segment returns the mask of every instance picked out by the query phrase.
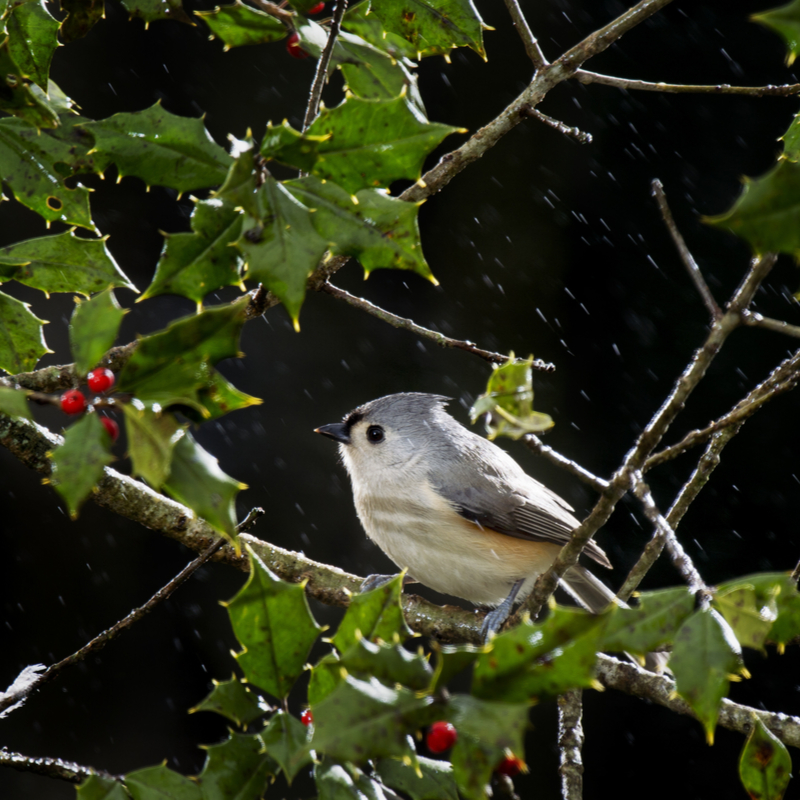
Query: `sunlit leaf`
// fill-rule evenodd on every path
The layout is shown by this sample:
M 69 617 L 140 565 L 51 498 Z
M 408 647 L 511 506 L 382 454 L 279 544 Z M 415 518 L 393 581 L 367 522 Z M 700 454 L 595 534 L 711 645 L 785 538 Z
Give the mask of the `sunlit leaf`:
M 50 351 L 45 344 L 42 328 L 44 321 L 39 319 L 29 310 L 30 306 L 0 291 L 0 368 L 12 374 L 33 369 L 41 356 Z
M 411 59 L 416 58 L 417 50 L 412 44 L 402 37 L 396 34 L 387 32 L 376 14 L 368 13 L 369 3 L 359 3 L 353 7 L 349 7 L 344 16 L 343 25 L 345 29 L 358 36 L 373 46 L 386 52 L 394 58 L 404 57 Z
M 189 712 L 210 711 L 224 716 L 232 721 L 240 727 L 244 727 L 265 714 L 269 710 L 256 694 L 240 682 L 235 675 L 230 680 L 221 682 L 213 681 L 214 686 L 210 694 Z
M 760 602 L 755 588 L 751 586 L 742 586 L 724 591 L 718 591 L 714 598 L 714 606 L 721 613 L 733 630 L 741 645 L 764 651 L 764 643 L 769 632 L 778 615 L 775 601 L 765 605 Z
M 433 676 L 433 672 L 424 656 L 418 653 L 413 655 L 397 643 L 374 643 L 362 638 L 343 654 L 339 663 L 348 673 L 365 677 L 371 676 L 389 685 L 398 684 L 417 691 L 427 691 L 430 687 Z
M 266 13 L 236 0 L 233 4 L 218 6 L 213 11 L 194 11 L 208 25 L 214 35 L 224 43 L 226 49 L 246 45 L 260 44 L 279 40 L 287 37 L 287 29 L 280 21 Z
M 215 192 L 215 196 L 231 203 L 236 209 L 240 208 L 257 219 L 260 215 L 260 210 L 257 192 L 260 185 L 262 176 L 256 176 L 255 161 L 256 154 L 253 139 L 249 137 L 244 140 L 232 139 L 232 153 L 234 158 L 227 175 L 221 187 Z
M 232 732 L 227 740 L 221 744 L 206 746 L 207 758 L 202 771 L 198 777 L 204 799 L 223 798 L 234 798 L 238 800 L 260 800 L 266 791 L 271 775 L 276 775 L 279 770 L 277 763 L 265 752 L 259 736 Z
M 785 40 L 788 50 L 787 61 L 790 66 L 800 52 L 800 0 L 794 0 L 786 5 L 753 15 L 751 20 L 764 24 L 776 31 Z
M 486 651 L 487 647 L 477 647 L 473 645 L 442 645 L 434 640 L 432 644 L 435 654 L 435 665 L 433 687 L 433 691 L 439 691 L 446 687 L 452 678 L 473 664 L 480 654 Z
M 389 796 L 379 781 L 366 774 L 351 763 L 340 764 L 327 757 L 323 757 L 314 766 L 314 775 L 317 792 L 317 800 L 388 800 Z
M 792 764 L 790 755 L 786 747 L 773 733 L 768 730 L 754 713 L 752 727 L 740 757 L 739 766 L 739 774 L 743 785 L 752 800 L 779 800 L 783 797 L 791 777 Z
M 24 77 L 25 70 L 16 62 L 12 54 L 10 37 L 0 42 L 0 110 L 24 120 L 37 128 L 56 128 L 59 122 L 56 110 L 50 105 L 44 92 Z
M 283 711 L 278 711 L 270 720 L 261 733 L 261 737 L 267 754 L 273 758 L 281 767 L 289 785 L 300 769 L 311 763 L 312 759 L 306 747 L 309 733 L 308 729 L 295 717 Z
M 129 773 L 125 777 L 125 784 L 134 800 L 201 800 L 202 794 L 200 786 L 186 777 L 162 765 L 142 769 Z
M 89 300 L 76 303 L 70 322 L 70 343 L 77 373 L 84 376 L 96 365 L 107 351 L 112 347 L 117 336 L 120 324 L 125 313 L 119 306 L 112 290 L 108 289 Z
M 334 653 L 329 653 L 324 656 L 312 667 L 308 687 L 308 701 L 311 706 L 316 705 L 336 688 L 346 674 L 343 670 L 338 656 Z
M 9 49 L 11 57 L 21 70 L 24 76 L 32 79 L 43 91 L 47 92 L 51 60 L 58 44 L 57 35 L 60 25 L 58 21 L 50 14 L 42 0 L 30 0 L 14 7 L 6 20 L 6 30 L 9 37 Z
M 448 762 L 418 756 L 417 761 L 419 772 L 412 766 L 398 759 L 382 758 L 376 764 L 377 771 L 383 783 L 391 788 L 406 794 L 413 800 L 458 800 L 458 793 L 453 774 L 453 766 Z
M 164 485 L 170 473 L 173 451 L 181 435 L 177 433 L 186 427 L 178 422 L 174 415 L 165 411 L 157 413 L 147 408 L 140 408 L 134 403 L 123 403 L 122 408 L 125 415 L 129 455 L 132 461 L 132 474 L 143 477 L 153 488 L 158 489 Z

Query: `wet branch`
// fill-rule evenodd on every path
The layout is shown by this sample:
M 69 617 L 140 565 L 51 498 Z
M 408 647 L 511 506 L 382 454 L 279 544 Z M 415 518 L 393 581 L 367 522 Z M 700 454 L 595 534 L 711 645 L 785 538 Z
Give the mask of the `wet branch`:
M 262 11 L 279 20 L 289 29 L 293 29 L 294 25 L 294 19 L 295 15 L 291 12 L 286 10 L 279 5 L 269 0 L 253 0 L 254 4 Z
M 506 364 L 509 360 L 508 356 L 479 348 L 473 342 L 454 339 L 416 324 L 413 320 L 401 317 L 385 310 L 362 298 L 355 297 L 346 291 L 327 282 L 321 287 L 322 291 L 391 325 L 396 328 L 406 330 L 427 339 L 444 348 L 453 348 L 472 353 L 494 364 Z M 531 366 L 535 369 L 546 372 L 551 372 L 555 370 L 555 365 L 536 359 Z
M 558 709 L 558 743 L 560 756 L 561 794 L 563 800 L 581 800 L 582 796 L 584 766 L 581 752 L 584 740 L 582 721 L 582 689 L 574 689 L 557 697 Z
M 787 97 L 800 93 L 800 84 L 782 85 L 770 85 L 758 87 L 750 87 L 734 86 L 726 84 L 710 85 L 697 85 L 671 84 L 660 82 L 651 82 L 621 78 L 582 70 L 577 70 L 574 77 L 583 84 L 600 84 L 626 90 L 638 90 L 668 93 L 698 93 L 738 95 L 762 97 L 767 96 Z
M 532 62 L 536 70 L 548 63 L 536 38 L 533 34 L 522 12 L 517 0 L 504 0 L 507 8 L 512 18 L 513 23 L 524 45 L 526 53 Z
M 7 766 L 22 772 L 28 772 L 72 783 L 79 784 L 91 776 L 96 776 L 111 780 L 122 781 L 124 777 L 118 776 L 57 758 L 31 757 L 0 748 L 0 766 Z
M 576 462 L 564 456 L 545 444 L 534 434 L 528 434 L 522 438 L 527 447 L 535 453 L 544 457 L 552 463 L 564 469 L 572 475 L 593 488 L 600 494 L 609 488 L 609 482 L 591 473 Z
M 536 119 L 546 125 L 569 137 L 574 139 L 581 144 L 590 144 L 593 140 L 592 135 L 582 131 L 576 127 L 571 127 L 560 121 L 554 118 L 544 114 L 528 104 L 519 110 L 522 115 Z
M 767 318 L 756 312 L 745 312 L 743 315 L 743 323 L 749 326 L 762 328 L 795 337 L 800 337 L 800 326 L 792 325 L 784 321 Z

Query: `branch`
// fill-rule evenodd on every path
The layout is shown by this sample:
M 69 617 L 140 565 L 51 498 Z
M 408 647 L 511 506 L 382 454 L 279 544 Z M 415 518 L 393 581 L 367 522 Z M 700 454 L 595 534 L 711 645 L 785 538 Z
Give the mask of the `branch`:
M 577 70 L 574 77 L 583 84 L 598 84 L 610 86 L 626 90 L 638 90 L 671 93 L 697 93 L 726 94 L 752 96 L 774 96 L 785 97 L 800 93 L 800 84 L 784 85 L 770 85 L 758 87 L 748 87 L 732 86 L 727 84 L 711 85 L 694 85 L 672 84 L 660 82 L 649 82 L 615 77 L 582 70 Z
M 581 751 L 584 739 L 582 724 L 582 689 L 576 689 L 558 696 L 558 742 L 560 757 L 561 793 L 563 800 L 581 800 L 582 796 L 584 766 Z
M 521 108 L 520 112 L 523 116 L 527 116 L 538 120 L 548 126 L 569 137 L 574 139 L 581 144 L 590 144 L 593 140 L 592 134 L 581 131 L 576 127 L 570 127 L 561 121 L 544 114 L 536 109 L 528 105 Z
M 593 488 L 600 494 L 609 488 L 609 482 L 591 473 L 576 462 L 562 455 L 549 446 L 543 444 L 541 440 L 533 434 L 526 434 L 523 439 L 524 443 L 535 453 L 546 458 L 552 463 L 563 468 L 572 475 Z
M 254 4 L 262 11 L 279 20 L 290 30 L 294 28 L 294 14 L 284 9 L 275 3 L 268 0 L 253 0 Z
M 758 327 L 796 337 L 800 337 L 800 326 L 790 325 L 784 321 L 767 318 L 756 312 L 746 312 L 743 316 L 743 323 L 749 326 Z
M 48 758 L 35 758 L 12 752 L 2 748 L 0 752 L 0 766 L 8 766 L 22 772 L 28 772 L 77 784 L 92 776 L 96 776 L 117 781 L 123 781 L 122 776 L 116 776 L 93 768 L 80 765 L 60 759 Z
M 478 348 L 473 342 L 454 339 L 437 332 L 425 328 L 417 324 L 412 320 L 398 316 L 381 308 L 362 298 L 355 297 L 346 291 L 327 282 L 321 287 L 322 291 L 391 325 L 396 328 L 406 330 L 427 339 L 444 348 L 453 348 L 463 350 L 474 354 L 492 363 L 499 364 L 506 364 L 509 360 L 508 356 Z M 551 372 L 555 370 L 555 365 L 538 359 L 532 363 L 533 368 L 546 372 Z
M 512 18 L 515 27 L 523 42 L 527 54 L 534 66 L 536 71 L 548 63 L 547 61 L 521 10 L 517 0 L 505 0 L 505 4 Z
M 666 199 L 662 183 L 656 178 L 651 184 L 652 190 L 667 228 L 677 248 L 683 262 L 704 302 L 712 320 L 718 320 L 722 315 L 722 311 L 716 302 L 698 266 L 675 223 Z
M 322 91 L 327 78 L 327 74 L 334 48 L 340 32 L 342 19 L 347 7 L 348 0 L 336 0 L 330 30 L 326 44 L 318 61 L 315 75 L 312 85 L 302 130 L 305 133 L 319 113 Z

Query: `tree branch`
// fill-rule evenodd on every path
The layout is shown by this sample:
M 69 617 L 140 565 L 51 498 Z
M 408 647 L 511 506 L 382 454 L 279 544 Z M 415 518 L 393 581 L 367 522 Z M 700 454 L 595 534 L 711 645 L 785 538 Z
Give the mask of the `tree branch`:
M 28 772 L 76 784 L 82 783 L 86 779 L 92 776 L 96 776 L 117 781 L 122 781 L 122 776 L 116 776 L 93 768 L 56 758 L 36 758 L 9 751 L 2 747 L 0 751 L 0 766 L 7 766 L 22 772 Z
M 560 121 L 547 115 L 528 105 L 521 108 L 520 112 L 523 116 L 527 116 L 535 119 L 565 135 L 576 140 L 579 144 L 590 144 L 593 140 L 592 135 L 582 131 L 576 127 L 571 127 Z
M 582 796 L 584 766 L 581 752 L 584 740 L 582 721 L 582 689 L 576 689 L 558 696 L 558 743 L 560 755 L 561 795 L 564 800 L 581 800 Z
M 732 86 L 727 84 L 711 85 L 694 85 L 672 84 L 660 82 L 649 82 L 622 78 L 600 74 L 583 70 L 577 70 L 574 77 L 583 84 L 600 84 L 626 90 L 638 90 L 668 93 L 699 93 L 722 94 L 753 96 L 778 96 L 783 97 L 790 96 L 800 93 L 800 84 L 753 87 Z
M 756 312 L 745 312 L 743 315 L 743 321 L 745 325 L 756 327 L 761 327 L 765 329 L 795 337 L 800 337 L 800 326 L 792 325 L 784 321 L 767 318 Z
M 600 494 L 609 488 L 609 482 L 591 473 L 576 462 L 564 456 L 545 444 L 534 434 L 528 434 L 523 437 L 524 444 L 535 453 L 544 457 L 552 463 L 563 468 L 572 475 L 593 488 Z
M 521 10 L 517 0 L 505 0 L 505 4 L 512 18 L 513 23 L 524 45 L 527 54 L 534 66 L 536 71 L 548 63 Z

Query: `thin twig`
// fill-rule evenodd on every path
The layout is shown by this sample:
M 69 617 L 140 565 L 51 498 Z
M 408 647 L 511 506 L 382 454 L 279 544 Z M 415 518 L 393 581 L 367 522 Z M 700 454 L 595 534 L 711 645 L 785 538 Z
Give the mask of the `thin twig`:
M 717 320 L 722 316 L 722 312 L 705 280 L 699 267 L 687 246 L 675 222 L 665 196 L 663 186 L 660 180 L 654 179 L 651 184 L 653 194 L 656 199 L 663 219 L 670 235 L 689 274 L 704 302 L 712 320 Z
M 268 0 L 253 0 L 253 2 L 259 9 L 281 21 L 287 28 L 292 29 L 294 25 L 294 15 L 291 11 L 287 11 L 277 4 Z
M 800 326 L 792 325 L 784 321 L 765 317 L 756 312 L 746 312 L 743 313 L 743 320 L 744 324 L 754 327 L 759 327 L 791 336 L 800 338 Z
M 584 740 L 582 724 L 582 689 L 575 689 L 558 696 L 558 743 L 560 755 L 561 795 L 564 800 L 581 800 L 582 796 L 584 766 L 581 752 Z
M 638 90 L 671 93 L 697 93 L 726 94 L 752 96 L 778 96 L 782 97 L 794 95 L 800 93 L 800 84 L 782 85 L 770 85 L 758 87 L 750 87 L 732 86 L 727 84 L 711 85 L 694 85 L 672 84 L 660 82 L 650 82 L 628 79 L 605 75 L 583 70 L 577 70 L 574 76 L 580 83 L 606 85 L 625 90 Z
M 521 107 L 520 112 L 523 116 L 534 118 L 548 126 L 567 136 L 576 140 L 581 144 L 590 144 L 593 139 L 591 134 L 580 130 L 576 127 L 570 127 L 561 121 L 546 115 L 529 105 L 525 105 Z
M 534 434 L 527 434 L 523 439 L 525 445 L 535 453 L 544 457 L 552 463 L 559 466 L 600 493 L 608 489 L 609 482 L 591 473 L 576 462 L 564 456 L 545 444 Z
M 327 41 L 320 58 L 317 63 L 317 67 L 311 89 L 303 126 L 303 134 L 307 131 L 319 113 L 322 91 L 327 78 L 327 74 L 334 48 L 340 32 L 342 19 L 346 10 L 348 0 L 336 0 L 333 16 Z
M 800 579 L 800 563 L 799 561 L 794 569 L 791 574 L 791 578 L 796 584 Z
M 421 337 L 428 339 L 442 347 L 460 349 L 474 354 L 494 364 L 504 364 L 508 362 L 508 356 L 479 348 L 473 342 L 455 339 L 423 327 L 409 319 L 401 317 L 385 310 L 362 298 L 356 297 L 326 281 L 320 289 L 324 292 L 397 328 L 409 331 Z M 551 372 L 555 370 L 555 365 L 536 358 L 532 364 L 532 368 L 545 372 Z
M 505 4 L 512 18 L 515 27 L 524 45 L 526 53 L 533 64 L 536 70 L 548 63 L 536 38 L 533 34 L 521 10 L 517 0 L 505 0 Z
M 22 772 L 27 772 L 64 781 L 70 783 L 79 784 L 91 776 L 98 776 L 109 780 L 122 781 L 124 776 L 118 776 L 99 770 L 56 758 L 29 757 L 18 753 L 12 752 L 2 748 L 0 752 L 0 766 L 7 766 Z

